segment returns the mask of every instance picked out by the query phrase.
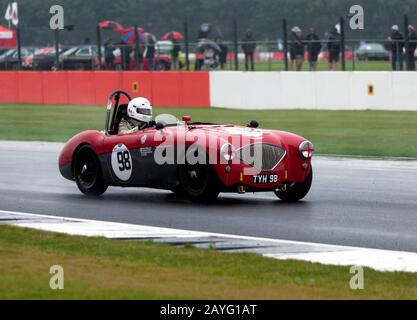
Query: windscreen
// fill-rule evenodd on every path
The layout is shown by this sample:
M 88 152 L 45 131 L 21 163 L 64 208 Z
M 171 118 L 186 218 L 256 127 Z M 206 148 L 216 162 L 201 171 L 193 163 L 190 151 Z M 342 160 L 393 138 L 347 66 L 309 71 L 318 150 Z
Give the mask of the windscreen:
M 158 123 L 162 123 L 166 125 L 178 125 L 182 123 L 174 116 L 169 114 L 160 114 L 162 115 L 158 115 L 155 119 L 155 122 Z

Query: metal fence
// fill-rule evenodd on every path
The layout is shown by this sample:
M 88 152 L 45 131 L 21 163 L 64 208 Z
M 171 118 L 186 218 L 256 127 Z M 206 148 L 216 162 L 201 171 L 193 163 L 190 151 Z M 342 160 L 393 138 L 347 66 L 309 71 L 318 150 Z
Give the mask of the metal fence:
M 270 71 L 372 71 L 405 70 L 414 71 L 417 42 L 417 35 L 409 32 L 409 17 L 405 13 L 402 27 L 404 31 L 401 40 L 395 41 L 389 40 L 388 37 L 375 39 L 354 39 L 346 37 L 346 17 L 340 17 L 338 23 L 338 34 L 329 33 L 307 38 L 308 31 L 300 36 L 293 28 L 289 31 L 287 20 L 283 18 L 281 31 L 277 30 L 277 35 L 280 39 L 256 41 L 248 46 L 248 41 L 238 41 L 243 34 L 238 29 L 238 20 L 231 21 L 232 33 L 227 40 L 215 35 L 211 39 L 190 40 L 188 22 L 184 22 L 182 39 L 177 42 L 159 41 L 155 38 L 151 43 L 138 34 L 138 27 L 134 26 L 135 34 L 131 44 L 115 43 L 109 44 L 109 31 L 104 32 L 99 23 L 96 28 L 96 39 L 91 45 L 60 45 L 60 31 L 54 30 L 54 43 L 44 48 L 21 47 L 18 40 L 18 48 L 0 53 L 0 70 L 152 70 L 162 71 L 175 70 L 225 70 Z M 72 30 L 75 26 L 69 25 L 67 29 Z M 253 45 L 257 46 L 253 51 L 249 50 Z M 121 39 L 120 34 L 116 33 L 116 38 Z M 89 37 L 87 43 L 91 42 Z
M 15 70 L 19 69 L 32 70 L 142 70 L 166 71 L 171 70 L 206 70 L 303 71 L 326 71 L 331 70 L 364 71 L 415 70 L 415 48 L 417 44 L 415 40 L 408 41 L 408 50 L 404 41 L 391 41 L 384 39 L 352 40 L 345 40 L 343 49 L 339 43 L 326 39 L 317 41 L 302 40 L 300 44 L 288 39 L 286 46 L 284 41 L 256 41 L 256 47 L 253 53 L 243 51 L 244 42 L 202 40 L 198 42 L 188 43 L 183 41 L 173 44 L 166 41 L 157 41 L 155 45 L 154 54 L 149 54 L 150 46 L 146 44 L 140 44 L 138 50 L 135 45 L 117 44 L 101 46 L 99 50 L 97 45 L 89 45 L 59 46 L 58 55 L 54 46 L 46 47 L 22 47 L 22 60 L 20 64 L 17 55 L 17 50 L 12 49 L 0 53 L 0 70 Z M 178 54 L 174 53 L 173 45 L 177 46 Z M 113 58 L 107 57 L 110 50 Z

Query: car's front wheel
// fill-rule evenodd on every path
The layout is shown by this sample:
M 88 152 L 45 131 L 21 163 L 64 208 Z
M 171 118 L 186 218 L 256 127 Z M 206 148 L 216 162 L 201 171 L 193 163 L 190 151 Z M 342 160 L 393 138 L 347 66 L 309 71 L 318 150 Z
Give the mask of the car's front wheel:
M 74 175 L 76 183 L 80 191 L 86 195 L 91 196 L 100 196 L 106 191 L 108 187 L 105 183 L 103 178 L 99 160 L 97 156 L 90 146 L 82 146 L 77 152 L 74 158 Z
M 304 182 L 300 183 L 296 183 L 292 185 L 287 185 L 285 189 L 278 191 L 274 191 L 277 197 L 283 201 L 288 202 L 296 202 L 303 199 L 309 192 L 312 184 L 313 175 L 313 171 L 311 168 L 310 173 Z
M 216 173 L 213 167 L 207 162 L 203 164 L 200 163 L 192 164 L 185 160 L 185 164 L 178 166 L 178 177 L 180 185 L 177 189 L 177 193 L 185 194 L 189 198 L 194 201 L 201 202 L 210 202 L 215 200 L 218 196 L 220 192 L 219 188 L 219 184 Z M 188 150 L 187 154 L 194 151 Z

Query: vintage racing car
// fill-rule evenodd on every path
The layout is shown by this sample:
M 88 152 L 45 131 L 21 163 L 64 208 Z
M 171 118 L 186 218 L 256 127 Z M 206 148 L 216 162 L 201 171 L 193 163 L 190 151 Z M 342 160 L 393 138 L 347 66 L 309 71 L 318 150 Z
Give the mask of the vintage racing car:
M 191 118 L 186 116 L 180 121 L 172 115 L 159 115 L 152 126 L 134 133 L 123 135 L 118 134 L 119 123 L 126 114 L 127 106 L 124 100 L 130 101 L 131 97 L 125 92 L 117 90 L 110 97 L 106 112 L 105 131 L 85 131 L 75 136 L 66 143 L 59 157 L 59 168 L 62 175 L 67 179 L 75 181 L 80 191 L 86 195 L 98 196 L 104 193 L 109 186 L 130 187 L 145 187 L 169 190 L 197 201 L 209 201 L 214 199 L 222 192 L 233 192 L 237 193 L 270 191 L 275 193 L 281 200 L 291 202 L 303 199 L 308 193 L 312 184 L 313 172 L 311 162 L 314 151 L 313 144 L 304 138 L 288 132 L 259 129 L 257 121 L 253 121 L 247 126 L 192 123 Z

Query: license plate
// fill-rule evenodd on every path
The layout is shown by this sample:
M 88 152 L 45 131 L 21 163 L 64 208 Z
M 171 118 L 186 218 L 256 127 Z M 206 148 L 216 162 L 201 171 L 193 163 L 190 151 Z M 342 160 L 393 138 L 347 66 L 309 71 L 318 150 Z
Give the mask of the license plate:
M 266 174 L 262 175 L 259 175 L 253 176 L 253 180 L 254 184 L 268 184 L 277 183 L 278 181 L 278 175 L 276 174 Z

